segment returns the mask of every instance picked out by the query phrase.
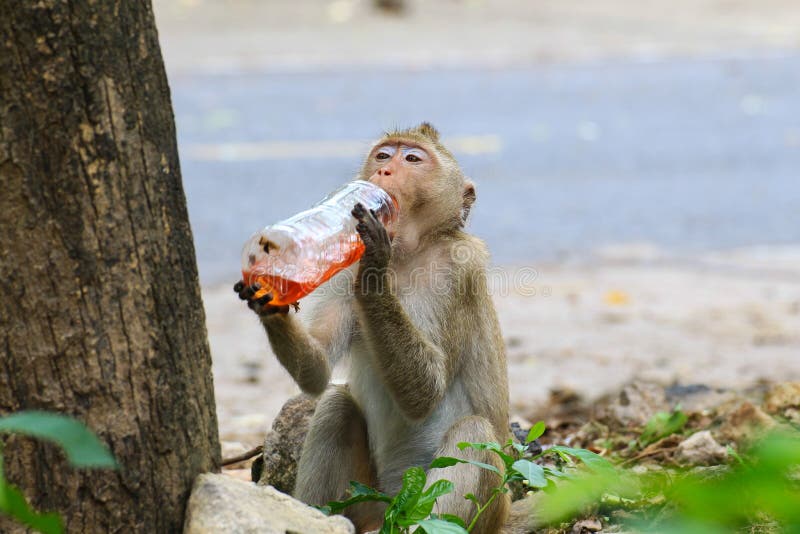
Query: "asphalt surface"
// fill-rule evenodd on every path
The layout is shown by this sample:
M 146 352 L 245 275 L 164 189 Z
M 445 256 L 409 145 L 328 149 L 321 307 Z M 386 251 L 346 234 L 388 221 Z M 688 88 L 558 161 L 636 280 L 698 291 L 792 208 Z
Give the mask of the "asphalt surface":
M 236 280 L 241 245 L 254 230 L 305 208 L 354 175 L 371 140 L 388 128 L 430 120 L 453 142 L 462 168 L 477 184 L 478 198 L 469 228 L 488 242 L 496 263 L 517 264 L 584 255 L 604 245 L 644 241 L 678 254 L 751 245 L 800 243 L 800 54 L 708 59 L 673 59 L 651 62 L 621 60 L 494 70 L 361 70 L 311 73 L 183 74 L 170 77 L 184 181 L 203 284 L 214 284 Z

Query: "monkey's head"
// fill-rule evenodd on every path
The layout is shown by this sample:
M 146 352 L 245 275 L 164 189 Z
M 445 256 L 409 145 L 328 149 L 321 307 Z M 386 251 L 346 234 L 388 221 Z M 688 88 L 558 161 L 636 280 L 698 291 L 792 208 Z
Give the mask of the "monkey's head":
M 414 225 L 415 234 L 421 236 L 433 230 L 447 230 L 463 227 L 476 196 L 474 184 L 465 178 L 453 156 L 440 142 L 438 131 L 430 124 L 425 122 L 413 128 L 388 132 L 377 141 L 369 153 L 358 177 L 379 185 L 396 199 L 400 207 L 399 227 Z

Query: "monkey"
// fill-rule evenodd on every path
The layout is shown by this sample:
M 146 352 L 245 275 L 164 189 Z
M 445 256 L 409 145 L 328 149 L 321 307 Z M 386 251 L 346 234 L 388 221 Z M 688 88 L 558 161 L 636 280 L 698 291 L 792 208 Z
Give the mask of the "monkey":
M 345 498 L 351 479 L 392 495 L 401 488 L 403 471 L 415 465 L 427 469 L 429 485 L 442 478 L 453 482 L 456 490 L 439 498 L 434 513 L 456 514 L 468 524 L 476 511 L 475 505 L 462 496 L 471 492 L 484 504 L 501 481 L 497 474 L 468 464 L 428 470 L 431 460 L 438 456 L 457 456 L 503 467 L 494 453 L 457 449 L 458 442 L 505 442 L 509 436 L 507 370 L 505 349 L 487 280 L 488 251 L 483 241 L 465 232 L 465 222 L 476 199 L 475 184 L 467 179 L 431 124 L 423 123 L 415 127 L 385 133 L 370 149 L 357 176 L 383 188 L 398 202 L 399 216 L 390 233 L 373 213 L 357 203 L 351 211 L 365 249 L 359 262 L 339 273 L 316 291 L 333 286 L 337 291 L 324 291 L 305 326 L 289 313 L 289 306 L 271 306 L 271 293 L 255 300 L 256 285 L 248 287 L 241 280 L 233 288 L 260 318 L 276 357 L 304 392 L 320 398 L 301 452 L 294 497 L 315 506 Z M 501 493 L 479 519 L 472 532 L 499 533 L 509 511 L 510 499 Z M 360 533 L 377 529 L 382 525 L 384 507 L 363 502 L 345 511 Z M 349 358 L 347 384 L 330 384 L 332 366 L 343 357 Z

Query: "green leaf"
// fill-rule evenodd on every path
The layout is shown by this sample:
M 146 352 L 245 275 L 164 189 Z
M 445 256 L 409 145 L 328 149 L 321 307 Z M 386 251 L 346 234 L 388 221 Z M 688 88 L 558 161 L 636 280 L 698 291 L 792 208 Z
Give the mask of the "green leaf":
M 543 467 L 544 473 L 546 477 L 551 478 L 573 478 L 573 475 L 564 472 L 557 469 L 547 467 Z
M 437 480 L 426 489 L 419 498 L 413 512 L 413 516 L 419 519 L 424 519 L 430 515 L 437 498 L 452 492 L 455 487 L 449 480 Z
M 426 473 L 421 467 L 411 467 L 404 472 L 403 477 L 403 484 L 401 490 L 392 501 L 391 507 L 402 513 L 412 509 L 416 504 L 422 492 L 426 482 Z
M 459 517 L 455 515 L 443 513 L 444 514 L 432 514 L 430 519 L 441 519 L 449 522 L 454 523 L 466 529 L 466 523 Z
M 644 447 L 665 437 L 678 432 L 685 426 L 688 421 L 688 416 L 680 410 L 677 409 L 670 413 L 660 412 L 653 415 L 646 424 L 638 441 L 639 447 Z
M 537 488 L 542 488 L 547 486 L 547 478 L 546 480 L 543 467 L 528 460 L 522 459 L 515 462 L 512 467 L 527 481 L 527 485 Z
M 389 503 L 393 500 L 386 495 L 356 481 L 350 481 L 351 491 L 351 497 L 343 501 L 331 501 L 324 506 L 317 508 L 328 515 L 335 514 L 339 514 L 345 509 L 352 505 L 364 502 L 384 502 Z
M 9 484 L 4 480 L 0 480 L 0 510 L 23 524 L 44 534 L 61 534 L 63 531 L 63 524 L 59 514 L 51 512 L 40 514 L 31 509 L 25 499 L 24 495 L 15 487 Z
M 405 513 L 405 518 L 411 523 L 402 526 L 411 526 L 420 520 L 428 518 L 430 516 L 437 498 L 453 491 L 454 487 L 453 483 L 447 480 L 440 480 L 435 482 L 426 490 L 422 494 L 418 499 L 413 509 L 409 510 Z
M 544 421 L 538 421 L 530 430 L 526 438 L 526 444 L 532 442 L 540 437 L 545 433 L 546 427 Z
M 417 522 L 417 525 L 424 530 L 427 534 L 468 534 L 468 531 L 462 526 L 456 523 L 440 519 L 428 519 Z
M 460 450 L 464 450 L 467 448 L 483 451 L 491 451 L 500 457 L 507 469 L 511 467 L 515 459 L 514 457 L 505 452 L 502 446 L 495 442 L 476 443 L 466 442 L 461 442 L 457 444 Z
M 496 442 L 458 442 L 457 447 L 462 451 L 468 448 L 471 448 L 475 450 L 485 450 L 502 451 L 502 447 Z
M 442 456 L 434 459 L 430 465 L 430 468 L 443 468 L 450 467 L 456 465 L 460 463 L 464 463 L 464 460 L 452 457 Z
M 596 471 L 612 471 L 616 468 L 608 460 L 597 454 L 588 450 L 566 447 L 557 445 L 552 447 L 549 450 L 569 455 L 577 458 L 583 462 L 588 467 Z
M 498 468 L 489 464 L 472 460 L 468 460 L 451 457 L 438 457 L 431 462 L 430 468 L 440 468 L 449 467 L 460 463 L 464 463 L 476 466 L 496 473 L 502 477 L 502 474 Z
M 38 411 L 24 411 L 0 418 L 0 432 L 13 432 L 54 442 L 63 448 L 70 463 L 77 467 L 91 467 L 116 468 L 117 464 L 110 452 L 83 423 L 73 418 L 57 414 Z
M 481 503 L 476 496 L 472 493 L 468 493 L 464 495 L 464 499 L 472 502 L 477 506 L 475 507 L 479 508 L 483 505 Z
M 357 481 L 350 481 L 350 492 L 351 496 L 368 495 L 372 496 L 377 495 L 388 498 L 388 496 L 364 484 Z

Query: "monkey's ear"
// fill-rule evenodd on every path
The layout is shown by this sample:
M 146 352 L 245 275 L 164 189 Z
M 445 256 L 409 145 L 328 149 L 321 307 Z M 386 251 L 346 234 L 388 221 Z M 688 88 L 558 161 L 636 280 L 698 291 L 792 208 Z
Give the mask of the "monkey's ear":
M 476 193 L 474 183 L 468 180 L 464 186 L 462 197 L 461 220 L 463 226 L 467 220 L 472 206 L 476 199 Z
M 437 142 L 439 141 L 439 133 L 434 126 L 427 122 L 422 122 L 416 129 L 423 135 L 431 139 L 432 141 Z

